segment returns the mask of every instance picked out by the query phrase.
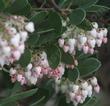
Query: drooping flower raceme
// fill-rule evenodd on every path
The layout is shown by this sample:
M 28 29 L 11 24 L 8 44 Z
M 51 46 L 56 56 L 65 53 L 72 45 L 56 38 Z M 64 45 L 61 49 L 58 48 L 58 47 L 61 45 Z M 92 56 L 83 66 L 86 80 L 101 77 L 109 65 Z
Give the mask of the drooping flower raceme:
M 9 65 L 9 64 L 14 62 L 15 61 L 20 59 L 21 55 L 22 54 L 24 53 L 25 45 L 25 41 L 26 41 L 28 37 L 28 33 L 30 33 L 34 32 L 35 28 L 34 30 L 34 23 L 32 22 L 27 22 L 27 19 L 25 17 L 19 16 L 2 16 L 2 18 L 0 18 L 0 45 L 0 64 L 1 68 L 5 64 Z
M 97 78 L 95 77 L 93 77 L 87 80 L 88 81 L 84 80 L 82 81 L 77 83 L 77 84 L 73 82 L 64 81 L 60 79 L 61 80 L 56 80 L 55 83 L 56 92 L 60 91 L 65 94 L 66 94 L 66 99 L 67 103 L 68 103 L 72 102 L 74 106 L 78 106 L 76 105 L 84 103 L 87 97 L 91 97 L 93 94 L 93 92 L 98 93 L 100 92 L 100 87 L 97 81 Z
M 24 84 L 31 84 L 36 85 L 38 81 L 42 79 L 45 76 L 49 78 L 57 79 L 61 78 L 64 73 L 65 69 L 64 65 L 65 66 L 63 63 L 60 63 L 58 67 L 56 69 L 52 69 L 49 65 L 47 58 L 47 54 L 44 52 L 41 53 L 41 51 L 38 57 L 38 54 L 37 54 L 34 56 L 33 56 L 32 60 L 28 65 L 26 68 L 27 69 L 22 69 L 20 65 L 18 65 L 15 67 L 10 69 L 10 74 L 12 82 L 18 81 L 19 82 L 23 85 Z
M 93 54 L 95 50 L 96 45 L 98 47 L 99 47 L 103 44 L 101 43 L 107 43 L 107 32 L 108 32 L 106 28 L 98 28 L 98 24 L 95 22 L 93 22 L 92 25 L 93 25 L 93 29 L 90 31 L 85 31 L 81 29 L 72 27 L 72 26 L 69 27 L 66 32 L 62 34 L 62 36 L 58 41 L 60 47 L 63 48 L 64 52 L 68 52 L 73 55 L 75 55 L 77 49 L 84 52 L 86 54 L 88 53 Z

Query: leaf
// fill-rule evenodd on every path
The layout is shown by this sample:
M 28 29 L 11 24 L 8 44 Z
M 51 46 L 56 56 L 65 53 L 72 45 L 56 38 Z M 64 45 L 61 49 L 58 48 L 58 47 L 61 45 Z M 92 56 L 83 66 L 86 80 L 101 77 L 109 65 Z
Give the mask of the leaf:
M 46 51 L 47 55 L 50 67 L 54 69 L 57 68 L 57 67 L 59 64 L 61 60 L 61 54 L 59 48 L 56 46 L 52 45 L 50 46 L 46 49 Z
M 24 53 L 24 55 L 23 53 L 19 61 L 16 62 L 18 63 L 23 67 L 25 67 L 30 63 L 32 55 L 30 50 L 26 49 Z
M 75 69 L 68 69 L 66 70 L 68 75 L 67 76 L 69 80 L 75 82 L 73 81 L 77 81 L 76 80 L 79 76 L 79 71 L 76 67 Z
M 2 100 L 0 104 L 0 106 L 4 106 L 9 105 L 7 104 L 15 101 L 20 100 L 21 100 L 27 97 L 31 96 L 37 92 L 37 89 L 34 89 L 27 91 L 19 93 L 20 94 L 16 94 Z
M 78 27 L 82 29 L 87 30 L 87 31 L 92 29 L 93 27 L 90 21 L 86 19 L 84 19 L 81 24 L 78 25 Z
M 62 24 L 60 15 L 56 12 L 52 11 L 49 11 L 48 16 L 47 14 L 47 19 L 45 19 L 41 26 L 38 26 L 38 31 L 42 31 L 46 30 L 53 29 L 55 30 L 56 34 L 60 34 L 62 29 Z
M 101 62 L 98 60 L 94 58 L 90 58 L 80 61 L 79 62 L 78 68 L 81 76 L 86 76 L 91 74 L 99 69 L 101 65 Z
M 22 88 L 20 84 L 21 83 L 16 82 L 14 85 L 14 86 L 11 91 L 11 95 L 13 95 L 22 90 Z
M 41 11 L 43 12 L 39 12 L 35 13 L 34 14 L 30 19 L 30 21 L 33 21 L 35 25 L 36 24 L 41 23 L 46 17 L 47 16 L 47 12 Z
M 44 100 L 45 98 L 45 96 L 44 96 L 37 101 L 30 105 L 31 106 L 37 106 L 37 104 L 38 104 Z
M 92 6 L 92 5 L 96 4 L 99 0 L 75 0 L 75 4 L 79 6 L 80 8 L 84 8 L 85 9 Z M 74 2 L 73 1 L 73 3 L 74 3 Z
M 12 14 L 23 15 L 28 16 L 31 8 L 29 3 L 28 0 L 14 0 L 14 2 L 5 9 L 5 11 L 11 13 Z
M 62 30 L 62 25 L 61 18 L 58 13 L 51 11 L 50 11 L 48 15 L 47 16 L 47 17 L 41 24 L 37 26 L 37 30 L 40 35 L 40 37 L 37 44 L 37 45 L 41 46 L 39 45 L 46 44 L 47 42 L 51 43 L 49 42 L 53 43 L 53 41 L 57 39 L 61 34 Z
M 69 53 L 65 53 L 61 48 L 60 52 L 61 50 L 61 61 L 65 63 L 66 64 L 73 64 L 74 62 L 73 58 Z
M 5 4 L 4 0 L 0 0 L 0 12 L 4 10 L 5 8 Z
M 74 25 L 78 25 L 85 19 L 86 15 L 86 14 L 85 10 L 84 10 L 80 8 L 73 10 L 69 17 L 70 18 L 70 22 Z
M 37 43 L 40 37 L 40 35 L 38 33 L 34 32 L 34 33 L 30 35 L 26 43 L 27 43 L 28 46 L 35 47 L 37 46 Z
M 92 55 L 90 54 L 86 54 L 80 51 L 77 53 L 77 57 L 78 61 L 80 61 L 88 58 Z
M 110 8 L 105 6 L 97 5 L 92 5 L 91 7 L 87 8 L 87 10 L 85 11 L 90 12 L 97 12 L 95 13 L 100 12 L 105 12 L 109 10 L 110 10 Z

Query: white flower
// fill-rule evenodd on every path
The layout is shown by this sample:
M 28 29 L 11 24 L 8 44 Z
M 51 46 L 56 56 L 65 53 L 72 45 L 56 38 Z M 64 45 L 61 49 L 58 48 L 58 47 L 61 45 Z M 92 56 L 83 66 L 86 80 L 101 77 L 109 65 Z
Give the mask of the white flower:
M 16 35 L 15 34 L 13 38 L 12 38 L 10 42 L 12 42 L 10 43 L 16 47 L 18 47 L 18 46 L 20 42 L 20 34 L 18 32 Z
M 15 51 L 13 51 L 13 56 L 15 60 L 19 60 L 21 55 L 21 53 L 17 50 Z
M 22 44 L 20 46 L 19 44 L 18 50 L 21 52 L 19 53 L 24 53 L 25 47 L 25 46 L 26 45 Z
M 62 38 L 61 37 L 58 41 L 60 47 L 63 47 L 64 45 L 64 39 Z
M 28 24 L 27 22 L 27 26 L 26 24 L 25 28 L 28 32 L 32 32 L 31 33 L 35 31 L 34 24 L 33 22 L 29 22 Z
M 86 90 L 81 90 L 81 93 L 85 99 L 88 95 L 88 91 Z
M 103 28 L 102 30 L 103 34 L 103 36 L 105 36 L 106 37 L 108 32 L 107 28 Z
M 77 92 L 79 90 L 79 86 L 74 84 L 72 88 L 74 92 Z
M 98 84 L 97 79 L 98 78 L 94 77 L 90 79 L 91 84 L 94 86 L 96 86 Z
M 98 23 L 96 22 L 94 22 L 92 23 L 93 27 L 97 29 L 98 27 Z
M 10 71 L 10 75 L 12 75 L 16 74 L 17 71 L 15 69 L 11 68 Z
M 94 37 L 96 38 L 97 36 L 97 32 L 95 28 L 93 29 L 87 33 Z
M 29 81 L 31 77 L 31 71 L 27 71 L 25 72 L 25 76 Z
M 30 62 L 30 65 L 29 63 L 27 67 L 26 67 L 28 71 L 32 69 L 32 64 Z
M 98 47 L 101 47 L 102 43 L 102 39 L 97 39 L 96 42 Z
M 83 89 L 87 89 L 88 85 L 88 83 L 89 82 L 85 81 L 81 83 L 81 88 Z
M 37 83 L 37 78 L 32 76 L 30 78 L 30 83 L 34 85 Z
M 104 35 L 102 30 L 98 32 L 97 31 L 97 36 L 99 39 L 103 39 Z
M 6 55 L 10 55 L 11 51 L 11 48 L 8 46 L 4 46 L 3 49 L 3 53 Z
M 69 39 L 67 43 L 69 46 L 75 46 L 76 45 L 76 41 L 73 37 L 73 39 Z
M 83 45 L 87 42 L 87 37 L 83 36 L 82 35 L 79 39 L 79 40 L 82 46 Z
M 88 97 L 91 97 L 93 92 L 92 91 L 92 87 L 93 86 L 89 85 L 86 90 L 88 91 Z
M 17 81 L 21 82 L 20 81 L 22 80 L 23 76 L 22 74 L 18 74 L 17 77 Z
M 28 33 L 26 31 L 22 31 L 20 32 L 21 42 L 25 42 L 26 41 L 28 37 Z
M 89 46 L 93 48 L 95 47 L 96 41 L 95 39 L 89 39 L 88 42 Z

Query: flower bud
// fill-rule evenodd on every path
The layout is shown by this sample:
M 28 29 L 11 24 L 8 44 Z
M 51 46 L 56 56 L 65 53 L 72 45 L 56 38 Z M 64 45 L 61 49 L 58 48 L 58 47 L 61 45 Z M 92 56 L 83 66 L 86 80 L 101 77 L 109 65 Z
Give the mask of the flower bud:
M 26 24 L 25 28 L 28 32 L 32 32 L 31 33 L 35 31 L 34 24 L 33 22 L 29 22 L 28 24 L 27 22 L 27 26 Z
M 102 40 L 101 39 L 97 39 L 96 42 L 98 47 L 101 47 L 102 43 Z
M 83 46 L 83 51 L 86 55 L 88 53 L 89 49 L 89 47 L 87 46 Z
M 87 37 L 83 36 L 82 35 L 79 39 L 82 46 L 83 45 L 87 42 Z
M 81 83 L 81 88 L 83 89 L 87 89 L 88 85 L 88 82 L 86 81 L 82 82 Z
M 98 23 L 96 22 L 94 22 L 92 23 L 93 27 L 97 29 L 98 27 Z
M 97 32 L 95 28 L 93 29 L 87 33 L 94 37 L 96 38 L 97 36 Z
M 17 71 L 15 69 L 11 68 L 10 71 L 10 75 L 13 75 L 17 73 Z
M 88 43 L 91 48 L 94 48 L 96 43 L 96 40 L 95 39 L 92 39 L 88 40 Z
M 79 86 L 74 84 L 72 88 L 75 93 L 79 90 Z
M 98 85 L 97 84 L 97 79 L 98 78 L 94 77 L 90 79 L 91 84 L 94 86 Z
M 100 91 L 100 87 L 101 86 L 97 85 L 94 87 L 94 91 L 97 93 L 101 92 Z
M 58 41 L 60 47 L 63 47 L 64 45 L 64 39 L 60 38 Z
M 69 46 L 65 45 L 63 47 L 64 52 L 67 53 L 69 50 Z

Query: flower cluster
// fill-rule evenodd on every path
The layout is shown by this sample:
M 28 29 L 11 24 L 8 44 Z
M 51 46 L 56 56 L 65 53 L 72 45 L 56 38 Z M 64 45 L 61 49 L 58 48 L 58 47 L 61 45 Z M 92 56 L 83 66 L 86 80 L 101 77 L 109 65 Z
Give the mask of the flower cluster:
M 0 27 L 1 25 L 0 30 L 0 52 L 1 50 L 0 55 L 0 66 L 3 67 L 4 65 L 5 64 L 10 65 L 8 64 L 15 62 L 13 61 L 19 60 L 19 59 L 21 55 L 22 54 L 24 53 L 25 45 L 26 44 L 24 44 L 26 40 L 28 37 L 28 33 L 30 33 L 34 32 L 35 28 L 34 30 L 34 23 L 32 22 L 27 22 L 27 19 L 25 17 L 19 16 L 2 16 L 2 18 L 0 18 Z
M 98 24 L 95 22 L 93 22 L 92 25 L 93 25 L 93 29 L 90 31 L 86 31 L 76 28 L 72 27 L 74 26 L 69 27 L 65 33 L 63 33 L 62 38 L 61 37 L 58 41 L 60 47 L 63 48 L 64 52 L 68 52 L 73 55 L 75 55 L 77 49 L 81 51 L 81 50 L 86 54 L 88 53 L 93 54 L 96 46 L 99 47 L 103 44 L 101 43 L 107 43 L 107 32 L 108 32 L 106 28 L 98 28 Z
M 94 90 L 97 94 L 98 93 L 100 92 L 100 86 L 98 85 L 97 78 L 95 77 L 91 77 L 93 78 L 88 79 L 88 81 L 82 80 L 84 81 L 77 83 L 79 84 L 70 83 L 72 82 L 66 83 L 64 82 L 63 84 L 60 80 L 56 80 L 55 87 L 56 85 L 55 89 L 56 87 L 57 93 L 59 88 L 61 92 L 66 94 L 66 99 L 68 104 L 69 103 L 71 102 L 75 105 L 73 106 L 77 106 L 80 102 L 80 104 L 84 103 L 84 101 L 85 101 L 87 97 L 91 97 L 93 93 Z
M 57 79 L 61 78 L 64 73 L 65 70 L 64 65 L 65 64 L 60 63 L 58 67 L 56 69 L 52 69 L 49 65 L 47 58 L 47 54 L 44 52 L 40 53 L 42 52 L 39 53 L 34 56 L 33 57 L 31 63 L 29 63 L 27 67 L 25 68 L 27 69 L 22 69 L 19 65 L 14 68 L 11 68 L 10 70 L 10 74 L 12 82 L 13 82 L 17 81 L 21 83 L 21 85 L 26 84 L 33 84 L 33 85 L 37 84 L 38 80 L 42 79 L 45 76 L 49 78 Z

